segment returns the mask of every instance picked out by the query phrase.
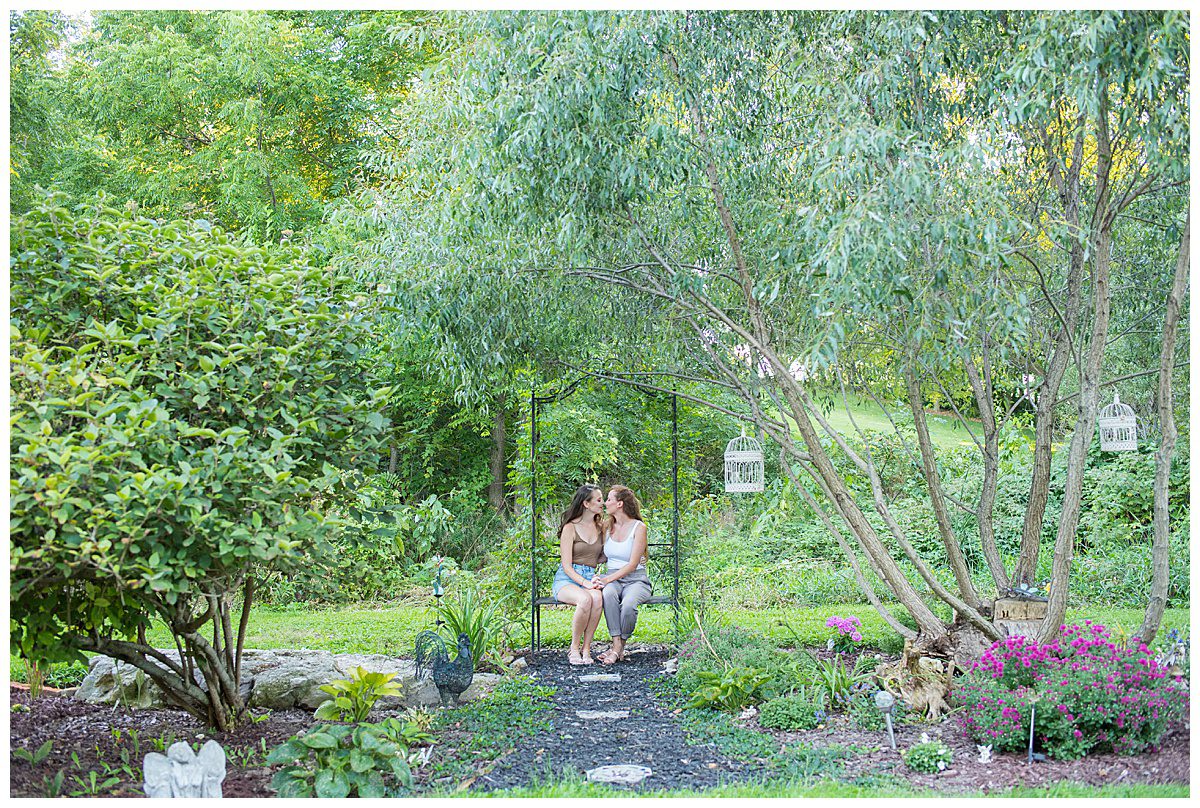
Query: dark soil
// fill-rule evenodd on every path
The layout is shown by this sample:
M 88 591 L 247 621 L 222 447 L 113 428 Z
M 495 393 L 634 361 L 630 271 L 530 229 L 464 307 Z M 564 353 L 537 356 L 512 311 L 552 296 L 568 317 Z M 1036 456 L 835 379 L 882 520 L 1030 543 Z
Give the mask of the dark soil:
M 268 786 L 272 771 L 263 766 L 263 744 L 268 751 L 313 723 L 312 714 L 302 710 L 265 711 L 266 720 L 246 724 L 231 733 L 209 731 L 185 712 L 170 710 L 140 710 L 92 705 L 50 692 L 31 702 L 27 689 L 11 687 L 10 705 L 27 705 L 31 710 L 11 713 L 10 738 L 10 795 L 16 797 L 49 797 L 46 781 L 63 769 L 64 774 L 61 796 L 90 794 L 90 772 L 96 772 L 98 785 L 115 776 L 120 781 L 99 793 L 104 796 L 142 797 L 142 762 L 149 751 L 163 751 L 153 742 L 160 739 L 162 749 L 179 740 L 191 742 L 194 749 L 210 737 L 221 743 L 227 753 L 227 774 L 222 790 L 224 797 L 273 797 Z M 48 757 L 36 766 L 12 756 L 11 749 L 36 750 L 48 739 L 54 743 Z

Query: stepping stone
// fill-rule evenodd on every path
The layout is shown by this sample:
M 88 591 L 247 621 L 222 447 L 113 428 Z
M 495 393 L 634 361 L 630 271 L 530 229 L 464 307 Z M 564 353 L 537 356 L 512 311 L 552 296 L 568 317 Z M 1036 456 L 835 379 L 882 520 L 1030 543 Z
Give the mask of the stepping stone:
M 594 719 L 623 719 L 629 717 L 629 710 L 606 711 L 584 710 L 580 710 L 575 713 L 581 719 L 587 720 Z
M 621 681 L 621 674 L 589 674 L 580 676 L 579 681 L 584 683 L 589 682 L 616 682 Z
M 623 785 L 632 785 L 638 783 L 652 774 L 652 770 L 644 766 L 624 764 L 603 766 L 590 770 L 586 774 L 589 781 Z

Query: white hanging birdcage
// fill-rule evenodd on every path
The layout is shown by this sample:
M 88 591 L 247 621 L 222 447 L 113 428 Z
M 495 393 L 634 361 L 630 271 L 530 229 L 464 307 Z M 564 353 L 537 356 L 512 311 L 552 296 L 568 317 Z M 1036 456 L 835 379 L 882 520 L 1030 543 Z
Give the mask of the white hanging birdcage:
M 1102 409 L 1097 420 L 1102 451 L 1131 451 L 1137 449 L 1137 421 L 1134 411 L 1131 407 L 1120 402 L 1118 394 L 1114 393 L 1114 403 Z
M 725 492 L 737 493 L 762 492 L 764 488 L 764 463 L 762 446 L 756 438 L 743 436 L 729 440 L 724 455 Z

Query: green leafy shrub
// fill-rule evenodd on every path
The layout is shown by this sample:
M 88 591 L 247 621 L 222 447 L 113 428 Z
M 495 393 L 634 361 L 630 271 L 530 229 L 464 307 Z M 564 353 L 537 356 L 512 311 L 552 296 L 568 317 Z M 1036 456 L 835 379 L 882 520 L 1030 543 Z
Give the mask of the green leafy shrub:
M 704 708 L 728 711 L 736 711 L 762 700 L 764 687 L 770 680 L 770 675 L 761 669 L 742 667 L 733 667 L 720 672 L 702 671 L 697 674 L 701 684 L 692 694 L 687 706 L 691 708 Z
M 252 602 L 255 583 L 265 572 L 294 568 L 338 526 L 332 506 L 347 493 L 339 466 L 353 467 L 357 455 L 376 446 L 388 390 L 372 390 L 358 360 L 360 345 L 369 339 L 373 302 L 311 255 L 289 248 L 249 248 L 205 221 L 158 223 L 107 207 L 102 199 L 73 207 L 59 194 L 11 223 L 12 296 L 10 561 L 13 646 L 25 657 L 45 662 L 79 660 L 85 650 L 140 664 L 173 701 L 200 719 L 227 728 L 243 708 L 235 688 L 215 686 L 235 670 L 238 639 L 213 647 L 202 627 L 238 625 L 234 604 Z M 149 661 L 150 647 L 128 640 L 157 620 L 169 627 L 185 650 L 186 663 L 168 671 Z M 213 686 L 200 689 L 191 670 Z
M 283 598 L 328 603 L 338 603 L 385 600 L 406 589 L 409 571 L 428 560 L 431 552 L 443 544 L 456 517 L 435 495 L 413 504 L 401 503 L 393 474 L 374 475 L 356 491 L 354 500 L 345 510 L 342 529 L 331 535 L 325 544 L 313 548 L 307 563 L 274 586 L 272 594 L 277 603 Z
M 513 623 L 505 616 L 498 602 L 484 596 L 483 591 L 480 587 L 473 585 L 464 587 L 452 596 L 442 597 L 437 606 L 437 614 L 444 622 L 442 629 L 450 647 L 456 646 L 460 632 L 466 634 L 470 638 L 473 660 L 477 669 L 485 661 L 494 667 L 502 668 L 500 658 L 508 646 L 508 633 Z
M 272 777 L 271 786 L 280 797 L 375 797 L 398 796 L 408 793 L 412 786 L 412 776 L 408 761 L 406 741 L 428 736 L 406 727 L 406 723 L 397 719 L 388 719 L 378 724 L 336 725 L 318 725 L 290 739 L 270 752 L 266 759 L 269 765 L 286 764 Z
M 827 715 L 820 702 L 803 696 L 784 696 L 765 702 L 760 708 L 759 723 L 764 727 L 786 730 L 804 730 L 813 729 L 826 720 Z
M 679 647 L 676 680 L 682 692 L 692 693 L 703 684 L 702 674 L 728 666 L 737 667 L 751 667 L 765 672 L 768 677 L 766 688 L 770 694 L 785 692 L 798 684 L 797 668 L 791 655 L 778 649 L 770 639 L 760 633 L 734 626 L 728 626 L 705 632 L 708 642 L 697 632 Z
M 358 665 L 348 679 L 334 680 L 328 684 L 320 686 L 320 690 L 329 694 L 333 697 L 322 703 L 315 712 L 315 717 L 324 720 L 360 722 L 364 721 L 380 698 L 387 696 L 399 696 L 403 690 L 394 680 L 396 674 L 375 672 L 370 672 Z
M 906 750 L 902 755 L 905 765 L 912 770 L 925 773 L 935 773 L 943 771 L 953 763 L 953 753 L 941 740 L 928 740 L 927 736 L 923 734 L 922 741 Z

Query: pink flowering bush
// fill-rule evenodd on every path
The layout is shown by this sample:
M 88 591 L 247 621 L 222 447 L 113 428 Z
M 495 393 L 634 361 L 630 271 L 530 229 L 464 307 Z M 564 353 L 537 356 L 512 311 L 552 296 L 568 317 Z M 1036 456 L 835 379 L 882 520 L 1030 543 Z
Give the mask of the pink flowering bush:
M 836 628 L 838 633 L 834 640 L 834 650 L 841 652 L 853 651 L 858 643 L 863 639 L 860 631 L 861 625 L 859 618 L 852 616 L 847 617 L 833 616 L 826 620 L 826 627 Z
M 1026 637 L 1008 637 L 991 645 L 955 692 L 955 700 L 962 708 L 959 719 L 965 731 L 976 743 L 991 744 L 997 752 L 1027 749 L 1031 707 L 1036 706 L 1034 721 L 1035 748 L 1054 758 L 1079 758 L 1093 751 L 1112 751 L 1131 755 L 1157 745 L 1170 722 L 1186 715 L 1188 707 L 1187 684 L 1179 677 L 1173 676 L 1150 655 L 1145 645 L 1128 649 L 1113 643 L 1105 627 L 1088 622 L 1083 626 L 1061 627 L 1058 637 L 1042 646 Z

